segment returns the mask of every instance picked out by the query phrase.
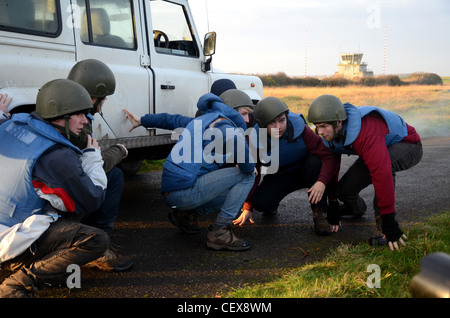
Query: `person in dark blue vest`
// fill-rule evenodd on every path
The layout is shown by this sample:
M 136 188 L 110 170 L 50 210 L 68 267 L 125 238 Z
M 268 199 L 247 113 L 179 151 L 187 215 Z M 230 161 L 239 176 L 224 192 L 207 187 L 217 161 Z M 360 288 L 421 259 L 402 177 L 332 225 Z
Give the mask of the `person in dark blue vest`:
M 65 282 L 69 265 L 82 266 L 99 258 L 106 250 L 110 243 L 109 237 L 103 230 L 72 221 L 70 216 L 88 214 L 98 209 L 104 201 L 107 180 L 97 140 L 88 137 L 87 146 L 83 151 L 76 147 L 68 140 L 69 132 L 79 134 L 87 120 L 86 116 L 93 105 L 88 92 L 78 83 L 65 79 L 47 82 L 39 91 L 36 102 L 36 111 L 30 114 L 22 113 L 13 114 L 12 118 L 0 125 L 0 172 L 2 179 L 0 187 L 0 262 L 3 269 L 17 271 L 0 284 L 0 297 L 28 297 L 30 293 L 46 285 Z
M 370 242 L 383 243 L 383 236 L 391 249 L 398 249 L 397 241 L 403 244 L 406 237 L 401 230 L 396 220 L 394 184 L 396 172 L 408 169 L 417 164 L 422 159 L 422 146 L 420 137 L 414 128 L 406 123 L 403 118 L 394 113 L 377 107 L 367 106 L 357 107 L 349 103 L 344 104 L 334 95 L 322 95 L 315 99 L 310 106 L 308 114 L 309 121 L 315 124 L 318 134 L 322 136 L 324 144 L 333 152 L 339 154 L 358 155 L 359 157 L 338 182 L 336 196 L 344 205 L 349 214 L 360 216 L 366 211 L 367 207 L 363 199 L 359 196 L 359 192 L 370 184 L 374 186 L 375 194 L 373 202 L 376 223 L 376 227 Z M 339 216 L 333 218 L 335 221 L 333 230 L 337 230 Z
M 246 128 L 246 123 L 238 112 L 225 104 L 218 96 L 208 93 L 199 98 L 197 106 L 202 115 L 196 118 L 164 113 L 158 114 L 149 114 L 140 118 L 124 109 L 133 125 L 130 131 L 141 125 L 146 128 L 153 127 L 178 131 L 179 128 L 184 128 L 179 139 L 164 163 L 162 177 L 161 192 L 166 203 L 173 208 L 169 215 L 171 222 L 179 227 L 184 232 L 190 234 L 198 233 L 199 230 L 194 221 L 196 214 L 208 214 L 219 211 L 207 234 L 207 247 L 216 250 L 224 250 L 240 251 L 249 249 L 252 245 L 249 240 L 238 238 L 232 230 L 233 222 L 240 210 L 253 184 L 256 171 L 254 162 L 243 134 Z
M 264 97 L 255 107 L 254 115 L 258 124 L 254 127 L 258 134 L 266 133 L 268 139 L 265 145 L 258 144 L 258 152 L 262 151 L 264 147 L 270 148 L 272 140 L 277 140 L 277 148 L 266 150 L 267 154 L 278 152 L 278 156 L 273 157 L 270 162 L 263 162 L 263 165 L 276 166 L 276 170 L 264 176 L 263 181 L 256 188 L 250 199 L 245 203 L 249 206 L 244 210 L 251 214 L 252 207 L 266 215 L 276 215 L 280 201 L 290 193 L 299 189 L 307 188 L 309 202 L 312 210 L 315 232 L 319 235 L 330 235 L 330 228 L 325 215 L 328 209 L 327 199 L 325 190 L 327 185 L 335 177 L 336 163 L 335 156 L 325 147 L 319 137 L 309 128 L 302 114 L 291 113 L 286 104 L 277 97 Z M 263 132 L 260 127 L 268 130 Z M 259 134 L 259 138 L 265 137 Z

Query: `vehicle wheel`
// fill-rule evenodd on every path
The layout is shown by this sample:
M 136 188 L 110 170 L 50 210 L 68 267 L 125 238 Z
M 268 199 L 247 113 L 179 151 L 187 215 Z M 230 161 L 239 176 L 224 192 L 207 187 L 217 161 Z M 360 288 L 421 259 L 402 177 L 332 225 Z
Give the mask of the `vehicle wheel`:
M 138 160 L 136 161 L 126 161 L 119 164 L 119 168 L 122 169 L 123 172 L 125 176 L 130 176 L 136 174 L 140 169 L 144 160 Z

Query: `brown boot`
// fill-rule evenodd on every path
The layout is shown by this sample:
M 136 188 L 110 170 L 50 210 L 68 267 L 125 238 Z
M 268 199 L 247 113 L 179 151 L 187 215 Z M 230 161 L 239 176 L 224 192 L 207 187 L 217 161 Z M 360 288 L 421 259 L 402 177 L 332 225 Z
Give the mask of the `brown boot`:
M 220 228 L 214 231 L 211 226 L 208 230 L 207 239 L 207 247 L 215 250 L 219 250 L 223 249 L 233 251 L 239 251 L 248 250 L 251 246 L 251 242 L 247 240 L 243 239 L 237 237 L 232 230 L 232 226 L 230 224 L 229 226 Z
M 115 245 L 111 245 L 105 252 L 101 257 L 85 265 L 87 267 L 95 267 L 108 272 L 122 272 L 127 270 L 131 268 L 134 263 L 132 259 L 126 256 L 121 255 L 118 253 L 118 249 Z
M 39 288 L 35 286 L 33 282 L 29 276 L 20 268 L 16 273 L 5 279 L 0 286 L 0 298 L 29 298 L 34 296 L 35 291 L 39 290 Z
M 314 228 L 316 235 L 326 236 L 331 234 L 329 224 L 324 214 L 325 213 L 322 208 L 316 207 L 312 210 L 313 214 Z
M 387 245 L 387 241 L 383 233 L 382 232 L 382 221 L 380 211 L 376 206 L 376 208 L 374 207 L 375 224 L 375 228 L 369 240 L 369 245 L 373 246 L 380 245 Z

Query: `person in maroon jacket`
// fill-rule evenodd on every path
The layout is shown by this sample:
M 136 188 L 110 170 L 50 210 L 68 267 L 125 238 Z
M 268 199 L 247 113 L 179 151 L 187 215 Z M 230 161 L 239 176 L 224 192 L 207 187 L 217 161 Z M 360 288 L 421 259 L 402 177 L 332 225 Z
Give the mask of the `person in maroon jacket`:
M 376 222 L 376 229 L 370 241 L 375 242 L 385 236 L 391 250 L 398 249 L 397 241 L 404 245 L 406 237 L 400 229 L 395 217 L 396 213 L 394 185 L 396 172 L 408 169 L 417 164 L 422 159 L 422 146 L 420 137 L 414 128 L 406 123 L 401 117 L 392 112 L 375 107 L 364 106 L 356 107 L 348 103 L 344 104 L 336 97 L 332 95 L 322 95 L 314 100 L 309 109 L 308 116 L 309 121 L 315 124 L 318 134 L 322 136 L 324 143 L 332 152 L 340 154 L 358 155 L 359 157 L 342 177 L 339 181 L 337 187 L 337 196 L 344 204 L 347 211 L 354 215 L 362 215 L 367 208 L 363 199 L 359 196 L 359 192 L 370 184 L 374 185 L 375 194 L 373 204 Z M 340 217 L 335 215 L 332 231 L 337 231 Z

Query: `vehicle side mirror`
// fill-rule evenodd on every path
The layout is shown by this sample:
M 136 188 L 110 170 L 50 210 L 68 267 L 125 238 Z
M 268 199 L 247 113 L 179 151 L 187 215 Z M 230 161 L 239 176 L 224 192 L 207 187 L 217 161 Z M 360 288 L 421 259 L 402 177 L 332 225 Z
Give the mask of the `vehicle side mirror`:
M 214 54 L 215 53 L 216 41 L 216 32 L 212 31 L 214 32 L 208 32 L 206 35 L 205 33 L 203 50 L 204 56 L 210 56 Z
M 216 32 L 208 32 L 205 36 L 203 50 L 204 56 L 209 56 L 209 57 L 206 61 L 202 63 L 202 71 L 205 72 L 210 71 L 211 69 L 212 56 L 215 52 L 216 40 Z

